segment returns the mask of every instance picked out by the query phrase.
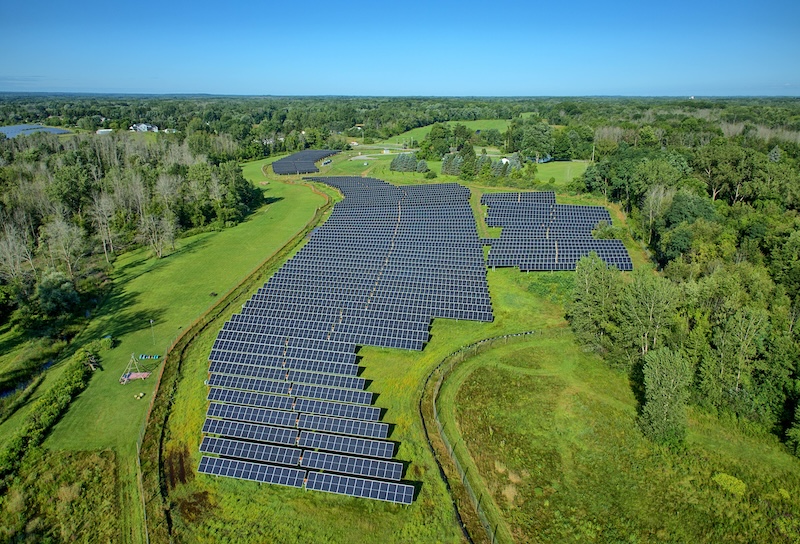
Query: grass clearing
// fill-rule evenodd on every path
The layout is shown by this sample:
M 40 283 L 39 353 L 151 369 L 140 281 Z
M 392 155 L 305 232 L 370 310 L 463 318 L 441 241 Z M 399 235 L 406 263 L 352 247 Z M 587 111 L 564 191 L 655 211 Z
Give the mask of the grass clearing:
M 536 179 L 546 184 L 552 184 L 559 189 L 564 190 L 568 184 L 572 182 L 574 178 L 582 175 L 591 163 L 590 161 L 552 161 L 537 165 Z
M 676 452 L 653 445 L 642 436 L 636 425 L 636 404 L 627 377 L 610 368 L 596 355 L 583 351 L 570 333 L 539 337 L 489 351 L 462 363 L 445 382 L 440 395 L 440 413 L 453 439 L 454 428 L 463 439 L 462 455 L 481 478 L 475 478 L 491 500 L 483 505 L 498 512 L 505 525 L 501 534 L 521 542 L 653 542 L 795 542 L 800 534 L 800 460 L 789 455 L 773 436 L 748 436 L 709 416 L 691 413 L 689 438 L 685 452 Z M 727 481 L 743 481 L 745 492 L 741 496 L 725 487 Z
M 504 119 L 487 119 L 483 120 L 450 121 L 443 123 L 451 127 L 457 124 L 461 124 L 473 131 L 495 129 L 502 133 L 507 130 L 510 120 Z M 378 143 L 397 144 L 409 143 L 414 140 L 419 141 L 425 138 L 430 131 L 432 124 L 424 127 L 419 127 L 389 138 Z

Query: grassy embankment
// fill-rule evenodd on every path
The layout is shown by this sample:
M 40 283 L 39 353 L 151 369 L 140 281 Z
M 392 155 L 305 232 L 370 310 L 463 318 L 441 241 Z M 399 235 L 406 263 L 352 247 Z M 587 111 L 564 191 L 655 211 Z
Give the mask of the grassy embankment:
M 161 359 L 138 361 L 143 368 L 155 374 L 150 379 L 121 386 L 118 381 L 132 353 L 163 354 L 177 335 L 267 257 L 301 229 L 323 202 L 322 196 L 313 194 L 307 187 L 271 182 L 265 189 L 265 196 L 273 202 L 255 213 L 239 226 L 219 232 L 210 232 L 179 240 L 175 252 L 157 261 L 144 249 L 123 254 L 115 261 L 114 286 L 112 292 L 88 327 L 75 340 L 75 345 L 109 334 L 119 340 L 116 348 L 103 356 L 102 369 L 96 372 L 87 390 L 76 400 L 45 443 L 49 456 L 62 457 L 80 465 L 82 456 L 93 456 L 97 450 L 110 450 L 109 455 L 116 458 L 118 505 L 109 515 L 120 518 L 121 540 L 137 542 L 143 539 L 141 506 L 136 481 L 136 444 L 153 390 Z M 11 433 L 26 414 L 28 408 L 61 374 L 61 366 L 57 364 L 48 370 L 44 383 L 24 406 L 0 427 L 0 434 Z M 273 159 L 244 165 L 246 178 L 259 183 L 265 180 L 260 167 Z M 40 471 L 39 463 L 27 466 L 23 479 Z M 133 397 L 140 392 L 146 394 L 141 401 Z M 87 501 L 91 489 L 83 489 L 84 497 Z M 103 478 L 114 478 L 114 471 L 109 471 Z M 64 466 L 65 473 L 73 472 L 70 467 Z M 75 454 L 64 454 L 71 449 Z

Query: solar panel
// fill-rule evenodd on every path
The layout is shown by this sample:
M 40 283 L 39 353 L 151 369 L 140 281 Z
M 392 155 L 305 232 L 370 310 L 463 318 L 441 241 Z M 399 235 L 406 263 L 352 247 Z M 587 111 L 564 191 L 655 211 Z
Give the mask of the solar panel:
M 202 432 L 206 434 L 213 434 L 221 436 L 288 445 L 294 445 L 297 443 L 298 431 L 294 429 L 290 429 L 231 421 L 207 418 L 204 423 Z
M 327 492 L 355 497 L 367 498 L 408 505 L 412 503 L 415 489 L 411 485 L 380 481 L 309 471 L 306 485 L 307 489 Z
M 288 427 L 296 427 L 299 414 L 294 412 L 287 412 L 278 410 L 262 409 L 253 407 L 216 403 L 212 402 L 209 406 L 207 413 L 208 417 L 247 422 Z
M 345 434 L 370 438 L 386 439 L 388 435 L 389 424 L 349 419 L 308 414 L 302 413 L 299 417 L 297 426 L 301 429 L 315 430 L 341 434 Z
M 200 449 L 201 453 L 210 453 L 228 457 L 288 465 L 298 465 L 302 453 L 299 449 L 240 441 L 206 436 L 201 443 Z
M 364 476 L 397 481 L 401 479 L 403 471 L 403 463 L 364 458 L 323 452 L 305 450 L 302 455 L 300 467 L 311 469 L 317 469 L 328 472 L 335 472 L 360 476 Z
M 273 409 L 292 410 L 295 399 L 291 397 L 272 395 L 220 388 L 211 387 L 209 391 L 208 400 Z
M 394 443 L 383 441 L 337 435 L 315 432 L 301 431 L 299 436 L 298 445 L 305 448 L 326 450 L 329 451 L 389 459 L 394 455 Z
M 322 415 L 335 416 L 344 418 L 359 419 L 369 421 L 376 421 L 380 419 L 381 410 L 378 407 L 349 404 L 300 398 L 298 398 L 295 404 L 295 411 Z
M 263 483 L 268 483 L 298 488 L 302 487 L 307 471 L 297 469 L 223 458 L 203 456 L 198 469 L 199 473 L 217 476 L 224 476 Z

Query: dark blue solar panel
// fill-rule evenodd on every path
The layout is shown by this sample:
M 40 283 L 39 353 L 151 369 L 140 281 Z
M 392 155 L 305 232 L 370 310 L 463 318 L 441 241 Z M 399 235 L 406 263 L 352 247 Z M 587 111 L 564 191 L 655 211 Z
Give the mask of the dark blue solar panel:
M 305 470 L 296 469 L 222 458 L 203 456 L 198 469 L 199 473 L 217 476 L 224 476 L 263 483 L 269 483 L 298 488 L 302 487 L 306 474 Z
M 366 498 L 408 505 L 412 503 L 415 489 L 411 485 L 380 481 L 309 471 L 306 487 L 308 489 L 333 493 L 355 497 Z

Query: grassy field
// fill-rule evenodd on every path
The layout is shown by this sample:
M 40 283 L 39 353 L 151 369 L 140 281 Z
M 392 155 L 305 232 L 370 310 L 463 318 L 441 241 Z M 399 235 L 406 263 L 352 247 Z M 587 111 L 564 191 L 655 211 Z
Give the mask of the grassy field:
M 510 121 L 505 119 L 488 119 L 484 120 L 454 121 L 443 123 L 451 127 L 457 124 L 461 124 L 474 131 L 495 129 L 501 132 L 506 131 Z M 414 140 L 421 141 L 430 132 L 431 126 L 426 126 L 413 129 L 399 135 L 387 139 L 378 143 L 397 144 L 409 143 Z
M 800 460 L 788 454 L 773 436 L 749 436 L 707 415 L 691 413 L 689 438 L 685 452 L 675 452 L 655 446 L 643 438 L 636 425 L 637 405 L 626 376 L 608 368 L 599 357 L 582 351 L 570 333 L 538 336 L 523 343 L 500 347 L 462 363 L 445 382 L 439 399 L 440 413 L 452 435 L 460 433 L 463 444 L 459 449 L 468 464 L 480 477 L 474 479 L 490 499 L 482 506 L 499 513 L 504 524 L 498 536 L 520 542 L 795 542 L 800 536 Z M 739 490 L 734 483 L 732 477 L 745 483 Z
M 560 189 L 564 189 L 574 178 L 582 175 L 591 163 L 588 161 L 553 161 L 537 165 L 537 169 L 536 178 L 546 184 L 551 183 Z

